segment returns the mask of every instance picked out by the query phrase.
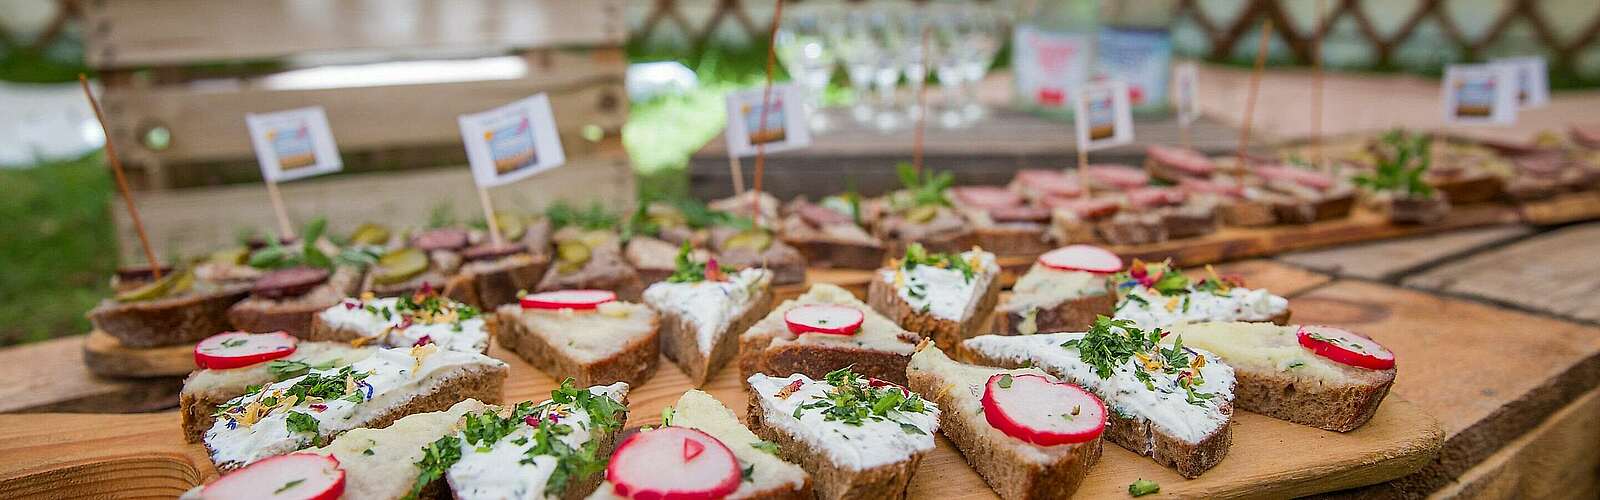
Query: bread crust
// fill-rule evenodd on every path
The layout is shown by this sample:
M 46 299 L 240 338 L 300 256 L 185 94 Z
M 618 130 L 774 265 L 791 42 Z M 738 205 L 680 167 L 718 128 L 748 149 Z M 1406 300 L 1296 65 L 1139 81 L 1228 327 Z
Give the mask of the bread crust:
M 228 308 L 227 316 L 230 323 L 237 330 L 248 332 L 265 332 L 282 331 L 297 337 L 306 338 L 310 333 L 314 317 L 323 310 L 338 304 L 341 300 L 355 293 L 363 281 L 365 271 L 351 267 L 342 267 L 325 283 L 304 296 L 276 300 L 251 296 Z
M 741 334 L 767 315 L 773 307 L 773 294 L 769 286 L 753 301 L 750 308 L 723 331 L 708 355 L 699 351 L 695 327 L 687 319 L 669 311 L 658 310 L 660 321 L 660 351 L 686 374 L 696 388 L 703 387 L 718 371 L 738 354 Z
M 995 330 L 1007 335 L 1028 334 L 1045 332 L 1086 331 L 1093 323 L 1097 315 L 1111 316 L 1116 306 L 1116 295 L 1109 292 L 1104 294 L 1091 295 L 1063 301 L 1052 308 L 1040 308 L 1034 314 L 1034 330 L 1029 332 L 1023 332 L 1019 329 L 1027 321 L 1026 310 L 1012 311 L 1000 309 Z M 953 349 L 942 346 L 946 350 Z
M 860 470 L 851 470 L 834 464 L 828 458 L 782 430 L 765 424 L 763 407 L 760 402 L 760 395 L 755 391 L 748 391 L 749 407 L 747 414 L 748 425 L 752 431 L 763 439 L 778 444 L 781 458 L 799 465 L 811 475 L 816 498 L 825 500 L 848 499 L 904 499 L 910 482 L 926 452 L 913 453 L 903 461 Z
M 1373 417 L 1392 385 L 1396 372 L 1393 368 L 1381 371 L 1381 381 L 1377 383 L 1325 385 L 1321 384 L 1296 384 L 1295 377 L 1279 372 L 1264 372 L 1236 368 L 1235 404 L 1241 409 L 1292 422 L 1338 432 L 1347 432 L 1362 426 Z
M 883 245 L 875 242 L 871 245 L 830 239 L 825 237 L 801 238 L 786 236 L 782 240 L 802 253 L 809 265 L 816 267 L 869 270 L 878 268 L 883 262 L 885 253 Z
M 492 335 L 501 346 L 507 348 L 536 368 L 557 380 L 573 377 L 575 386 L 584 387 L 626 382 L 632 387 L 638 387 L 650 379 L 657 370 L 660 350 L 658 340 L 660 325 L 659 316 L 651 315 L 651 334 L 630 340 L 616 355 L 590 363 L 585 363 L 565 355 L 545 337 L 530 330 L 515 318 L 516 311 L 503 309 L 492 316 L 489 325 Z
M 482 310 L 489 311 L 501 305 L 515 303 L 519 300 L 517 296 L 519 291 L 532 289 L 536 287 L 548 268 L 550 261 L 548 256 L 524 253 L 484 262 L 471 262 L 464 264 L 461 270 L 473 290 L 471 298 L 475 300 L 468 303 Z
M 229 285 L 204 293 L 193 293 L 150 301 L 121 303 L 107 298 L 86 314 L 94 327 L 112 336 L 125 346 L 134 348 L 167 346 L 194 342 L 229 329 L 227 310 L 248 295 L 249 285 Z
M 1048 235 L 1049 223 L 1005 223 L 981 225 L 974 229 L 972 238 L 976 245 L 999 256 L 1034 256 L 1048 251 L 1054 248 Z
M 955 350 L 963 340 L 981 334 L 989 315 L 995 308 L 1001 287 L 998 273 L 988 276 L 989 282 L 970 311 L 970 315 L 960 321 L 949 320 L 915 310 L 897 293 L 892 285 L 884 280 L 881 271 L 874 274 L 868 290 L 868 302 L 871 307 L 905 329 L 931 339 L 943 349 Z

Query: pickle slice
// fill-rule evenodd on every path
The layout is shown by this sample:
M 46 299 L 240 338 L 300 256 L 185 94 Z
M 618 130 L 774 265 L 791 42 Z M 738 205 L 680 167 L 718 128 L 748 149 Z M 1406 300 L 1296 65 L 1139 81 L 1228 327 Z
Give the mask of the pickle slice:
M 417 248 L 404 248 L 388 252 L 379 258 L 373 277 L 374 283 L 382 285 L 391 285 L 405 282 L 425 272 L 429 266 L 429 262 L 427 254 Z
M 169 274 L 159 279 L 130 290 L 119 293 L 114 296 L 115 300 L 121 302 L 136 302 L 154 300 L 182 293 L 192 288 L 194 279 L 192 274 L 187 270 Z
M 351 244 L 366 245 L 384 245 L 390 240 L 391 236 L 390 230 L 384 226 L 372 223 L 364 223 L 357 227 L 350 237 Z
M 772 244 L 773 240 L 771 234 L 765 231 L 757 229 L 752 229 L 740 232 L 728 238 L 723 244 L 724 247 L 730 249 L 749 249 L 759 252 L 764 251 Z
M 557 246 L 557 253 L 558 259 L 564 263 L 572 263 L 580 266 L 588 261 L 591 257 L 591 251 L 589 246 L 585 242 L 576 240 L 561 241 Z
M 526 233 L 527 227 L 523 217 L 515 214 L 497 212 L 495 215 L 495 221 L 504 239 L 508 241 L 516 241 L 521 239 Z
M 916 223 L 925 223 L 932 220 L 937 214 L 937 207 L 928 205 L 924 205 L 915 207 L 907 211 L 905 216 L 907 220 Z
M 238 265 L 245 265 L 248 261 L 251 252 L 249 248 L 245 247 L 235 248 L 214 252 L 208 256 L 208 261 L 215 264 Z

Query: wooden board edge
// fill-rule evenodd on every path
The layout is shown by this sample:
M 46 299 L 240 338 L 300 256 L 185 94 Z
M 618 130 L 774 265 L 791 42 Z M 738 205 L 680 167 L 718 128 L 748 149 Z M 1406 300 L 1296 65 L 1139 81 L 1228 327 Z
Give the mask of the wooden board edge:
M 1600 434 L 1600 428 L 1592 424 L 1600 417 L 1600 389 L 1595 389 L 1574 401 L 1457 478 L 1454 482 L 1432 493 L 1428 498 L 1437 500 L 1461 498 L 1543 498 L 1570 495 L 1574 498 L 1596 498 L 1600 493 Z
M 98 330 L 94 330 L 84 336 L 82 353 L 86 367 L 93 373 L 100 376 L 118 378 L 169 377 L 184 377 L 196 369 L 193 353 L 196 343 L 148 348 L 127 348 L 110 335 Z

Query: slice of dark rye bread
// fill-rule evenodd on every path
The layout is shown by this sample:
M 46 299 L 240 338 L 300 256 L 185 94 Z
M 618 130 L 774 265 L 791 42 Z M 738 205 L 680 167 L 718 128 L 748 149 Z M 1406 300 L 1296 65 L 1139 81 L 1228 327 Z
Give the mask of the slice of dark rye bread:
M 352 266 L 343 266 L 335 270 L 327 281 L 303 295 L 278 299 L 251 296 L 231 306 L 227 313 L 230 324 L 237 330 L 249 332 L 262 332 L 283 331 L 297 337 L 305 338 L 311 331 L 313 319 L 317 313 L 357 293 L 365 275 L 365 270 Z
M 299 342 L 295 352 L 287 357 L 272 361 L 231 369 L 201 369 L 190 373 L 185 380 L 179 395 L 181 423 L 187 442 L 199 444 L 205 432 L 213 425 L 218 406 L 247 392 L 250 386 L 261 386 L 298 375 L 299 373 L 274 374 L 273 366 L 282 366 L 286 363 L 302 363 L 307 366 L 330 367 L 345 366 L 370 356 L 377 348 L 358 348 L 342 342 Z
M 1234 368 L 1237 380 L 1235 405 L 1245 410 L 1301 424 L 1339 432 L 1352 431 L 1370 420 L 1387 394 L 1396 376 L 1396 369 L 1374 370 L 1342 364 L 1317 355 L 1299 344 L 1296 325 L 1284 326 L 1268 323 L 1233 322 L 1180 325 L 1173 328 L 1171 338 L 1181 337 L 1186 345 L 1215 352 Z
M 193 342 L 229 329 L 227 310 L 248 295 L 251 285 L 246 283 L 209 286 L 196 285 L 197 289 L 175 296 L 146 301 L 122 302 L 107 298 L 86 314 L 95 328 L 116 338 L 123 346 L 137 348 L 175 345 Z
M 961 341 L 984 332 L 988 327 L 988 322 L 998 300 L 1000 289 L 1000 268 L 993 255 L 986 252 L 974 251 L 963 255 L 983 255 L 979 259 L 981 265 L 975 266 L 973 295 L 968 298 L 963 316 L 958 320 L 940 317 L 936 314 L 916 309 L 899 294 L 896 285 L 899 268 L 887 267 L 878 269 L 868 287 L 868 302 L 874 310 L 884 315 L 905 329 L 930 339 L 943 348 L 957 349 Z M 927 293 L 949 293 L 928 289 Z
M 848 291 L 835 285 L 820 283 L 812 286 L 805 294 L 777 305 L 767 316 L 739 335 L 739 362 L 742 380 L 758 372 L 780 377 L 800 372 L 814 379 L 822 379 L 828 372 L 847 367 L 864 376 L 885 380 L 903 385 L 905 381 L 905 366 L 920 336 L 903 329 L 891 320 L 879 314 Z M 865 317 L 861 331 L 855 335 L 797 334 L 790 332 L 784 319 L 785 313 L 798 306 L 817 304 L 840 305 L 859 309 Z
M 1086 331 L 1098 316 L 1111 316 L 1116 304 L 1116 296 L 1105 275 L 1079 271 L 1057 270 L 1035 262 L 1013 287 L 1011 296 L 997 308 L 995 330 L 1004 334 L 1027 334 L 1064 331 Z
M 771 273 L 759 270 L 747 270 L 740 273 L 760 273 L 758 291 L 745 305 L 745 309 L 714 334 L 709 353 L 700 352 L 697 337 L 698 325 L 694 320 L 676 311 L 667 301 L 671 301 L 671 294 L 662 294 L 663 300 L 654 300 L 649 297 L 659 292 L 650 292 L 684 284 L 656 283 L 646 292 L 646 303 L 658 312 L 660 324 L 659 335 L 661 352 L 679 367 L 696 387 L 702 387 L 723 367 L 740 354 L 740 334 L 753 326 L 772 310 L 773 294 L 770 286 L 772 278 Z
M 1052 446 L 1040 446 L 1011 437 L 989 425 L 982 413 L 981 395 L 990 376 L 1000 373 L 1049 375 L 1035 368 L 1007 370 L 957 363 L 938 348 L 924 343 L 908 364 L 908 377 L 911 390 L 926 397 L 941 409 L 941 431 L 961 452 L 966 460 L 1001 498 L 1009 500 L 1028 499 L 1058 499 L 1071 497 L 1082 483 L 1089 469 L 1101 456 L 1103 440 L 1096 438 L 1084 443 Z
M 534 289 L 539 284 L 550 264 L 550 258 L 542 253 L 519 253 L 499 258 L 465 262 L 458 272 L 469 284 L 465 302 L 484 310 L 492 310 L 500 305 L 517 303 L 519 291 Z
M 1058 378 L 1075 383 L 1093 392 L 1102 399 L 1110 410 L 1106 430 L 1102 438 L 1131 451 L 1150 457 L 1158 463 L 1172 468 L 1185 478 L 1195 478 L 1221 461 L 1231 445 L 1233 404 L 1231 391 L 1227 400 L 1218 403 L 1217 411 L 1224 420 L 1220 426 L 1196 440 L 1186 440 L 1158 427 L 1148 417 L 1119 411 L 1119 401 L 1115 394 L 1105 394 L 1095 387 L 1095 380 L 1080 380 L 1057 364 L 1064 362 L 1084 364 L 1058 345 L 1066 340 L 1083 335 L 1055 333 L 1020 336 L 981 336 L 965 342 L 961 353 L 972 362 L 982 365 L 1010 368 L 1018 368 L 1031 364 Z M 995 349 L 995 343 L 1011 343 L 1017 349 Z M 1211 361 L 1208 365 L 1228 366 L 1219 361 Z M 1214 376 L 1206 376 L 1207 382 L 1211 383 Z M 1177 405 L 1188 404 L 1178 399 Z M 1230 375 L 1227 385 L 1233 385 Z M 1027 352 L 1019 357 L 1017 352 Z
M 610 302 L 592 311 L 523 309 L 519 304 L 502 305 L 493 315 L 489 327 L 498 343 L 556 380 L 572 378 L 577 386 L 608 385 L 622 380 L 635 388 L 650 379 L 657 370 L 659 356 L 659 316 L 649 307 L 636 303 Z

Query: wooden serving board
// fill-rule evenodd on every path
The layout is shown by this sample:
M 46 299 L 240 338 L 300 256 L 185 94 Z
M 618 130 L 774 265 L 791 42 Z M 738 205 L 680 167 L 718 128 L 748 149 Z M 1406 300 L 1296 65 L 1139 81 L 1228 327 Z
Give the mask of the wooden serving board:
M 84 337 L 82 350 L 85 364 L 92 373 L 106 377 L 135 378 L 184 376 L 196 369 L 194 358 L 195 343 L 147 348 L 128 348 L 110 335 L 98 330 L 93 330 Z
M 1556 225 L 1600 218 L 1600 191 L 1588 191 L 1584 192 L 1563 194 L 1549 199 L 1520 203 L 1520 209 L 1523 217 L 1527 222 L 1538 225 Z

